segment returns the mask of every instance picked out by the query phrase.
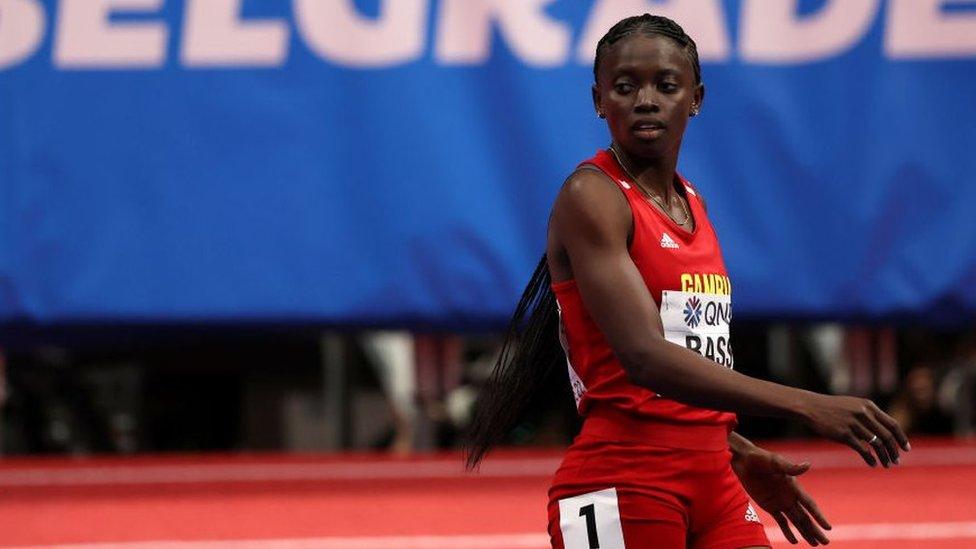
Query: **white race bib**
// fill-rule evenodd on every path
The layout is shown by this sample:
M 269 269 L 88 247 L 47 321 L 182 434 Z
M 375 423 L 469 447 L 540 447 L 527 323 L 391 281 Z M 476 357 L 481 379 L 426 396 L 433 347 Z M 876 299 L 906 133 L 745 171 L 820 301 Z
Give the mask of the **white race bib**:
M 660 312 L 667 340 L 696 352 L 705 357 L 731 369 L 734 363 L 729 338 L 729 327 L 731 320 L 731 296 L 706 293 L 673 291 L 665 290 L 662 294 Z
M 615 487 L 559 500 L 560 527 L 563 539 L 564 549 L 626 549 L 623 536 L 619 510 L 617 493 Z
M 583 395 L 585 394 L 586 388 L 581 379 L 575 370 L 569 358 L 570 354 L 568 338 L 562 319 L 562 312 L 557 300 L 557 310 L 559 317 L 559 331 L 558 335 L 561 346 L 565 355 L 569 378 L 575 401 L 577 408 Z

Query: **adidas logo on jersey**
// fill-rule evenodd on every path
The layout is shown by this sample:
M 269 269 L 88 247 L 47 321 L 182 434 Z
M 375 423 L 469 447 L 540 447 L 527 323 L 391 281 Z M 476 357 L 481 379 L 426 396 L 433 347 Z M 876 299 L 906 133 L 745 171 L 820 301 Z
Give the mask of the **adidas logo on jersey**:
M 679 248 L 678 244 L 671 238 L 669 234 L 664 232 L 660 241 L 660 245 L 662 248 L 677 249 Z
M 761 522 L 759 517 L 752 505 L 749 503 L 744 517 L 746 521 L 755 522 Z

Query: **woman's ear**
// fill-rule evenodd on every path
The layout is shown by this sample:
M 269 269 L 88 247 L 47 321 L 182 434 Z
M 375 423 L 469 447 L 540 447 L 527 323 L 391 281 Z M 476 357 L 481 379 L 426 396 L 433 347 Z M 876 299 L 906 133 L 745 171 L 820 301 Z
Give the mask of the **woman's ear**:
M 698 84 L 695 90 L 692 104 L 690 114 L 690 116 L 696 116 L 700 113 L 702 106 L 705 94 L 705 89 L 704 84 Z
M 600 92 L 596 83 L 594 83 L 591 88 L 592 98 L 595 110 L 599 118 L 605 118 L 605 114 L 604 114 L 600 105 Z

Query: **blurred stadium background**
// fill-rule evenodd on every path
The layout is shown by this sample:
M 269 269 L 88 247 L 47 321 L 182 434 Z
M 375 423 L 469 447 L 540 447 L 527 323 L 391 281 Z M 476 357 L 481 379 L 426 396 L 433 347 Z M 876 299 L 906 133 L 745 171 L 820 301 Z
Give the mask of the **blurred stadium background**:
M 869 471 L 849 450 L 815 441 L 793 424 L 743 417 L 741 432 L 814 466 L 804 481 L 833 522 L 836 547 L 976 547 L 976 215 L 976 2 L 958 0 L 292 0 L 0 0 L 0 544 L 22 546 L 463 548 L 545 547 L 545 487 L 577 425 L 563 372 L 510 437 L 510 446 L 476 475 L 462 474 L 456 447 L 516 299 L 542 251 L 549 205 L 566 174 L 609 140 L 589 101 L 594 44 L 614 21 L 647 10 L 677 19 L 698 42 L 707 90 L 703 113 L 689 125 L 679 168 L 706 195 L 734 285 L 736 368 L 746 373 L 815 390 L 872 397 L 908 428 L 916 448 L 896 471 Z

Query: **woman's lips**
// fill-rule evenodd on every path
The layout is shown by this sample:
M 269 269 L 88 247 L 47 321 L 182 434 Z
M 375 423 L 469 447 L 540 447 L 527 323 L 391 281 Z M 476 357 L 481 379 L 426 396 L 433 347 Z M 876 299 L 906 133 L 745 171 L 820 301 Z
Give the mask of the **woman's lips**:
M 638 137 L 644 139 L 652 139 L 661 135 L 664 131 L 664 127 L 662 126 L 650 124 L 638 124 L 638 125 L 633 126 L 632 132 Z

